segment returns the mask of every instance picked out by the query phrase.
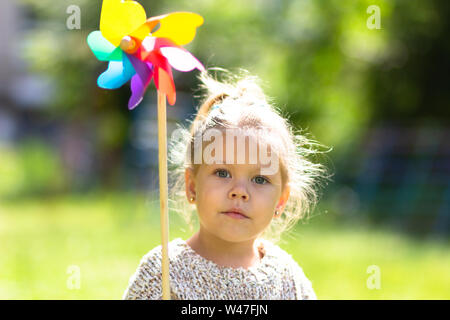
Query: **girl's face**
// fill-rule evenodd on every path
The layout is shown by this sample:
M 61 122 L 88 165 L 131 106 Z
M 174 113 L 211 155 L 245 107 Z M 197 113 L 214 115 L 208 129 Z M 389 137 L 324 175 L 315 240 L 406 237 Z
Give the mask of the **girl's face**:
M 271 175 L 261 175 L 261 166 L 258 158 L 257 164 L 200 164 L 195 175 L 191 169 L 186 169 L 186 192 L 188 199 L 194 196 L 200 223 L 200 232 L 205 232 L 230 242 L 237 242 L 246 241 L 257 238 L 269 225 L 274 217 L 277 209 L 281 213 L 289 197 L 289 187 L 285 186 L 283 191 L 281 173 L 279 169 Z M 241 215 L 231 213 L 234 211 L 240 211 Z M 226 155 L 224 151 L 224 160 Z

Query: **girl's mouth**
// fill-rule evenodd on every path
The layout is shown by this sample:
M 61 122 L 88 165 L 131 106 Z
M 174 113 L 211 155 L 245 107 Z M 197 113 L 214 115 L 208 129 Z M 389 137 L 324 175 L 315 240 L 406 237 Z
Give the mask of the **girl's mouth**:
M 248 219 L 248 217 L 243 214 L 238 212 L 228 211 L 226 212 L 222 212 L 222 214 L 224 214 L 232 218 L 237 219 Z

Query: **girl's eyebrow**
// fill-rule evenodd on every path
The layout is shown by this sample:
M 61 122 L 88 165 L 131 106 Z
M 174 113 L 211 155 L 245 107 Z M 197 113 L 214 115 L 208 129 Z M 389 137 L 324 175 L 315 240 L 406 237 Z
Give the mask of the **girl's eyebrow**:
M 272 178 L 276 177 L 276 174 L 262 174 L 261 171 L 262 168 L 261 165 L 260 165 L 255 168 L 253 168 L 249 170 L 251 174 L 254 174 L 270 178 Z M 220 164 L 215 163 L 211 164 L 208 164 L 209 167 L 211 167 L 211 169 L 223 168 L 230 169 L 236 166 L 238 164 L 230 164 L 224 163 Z

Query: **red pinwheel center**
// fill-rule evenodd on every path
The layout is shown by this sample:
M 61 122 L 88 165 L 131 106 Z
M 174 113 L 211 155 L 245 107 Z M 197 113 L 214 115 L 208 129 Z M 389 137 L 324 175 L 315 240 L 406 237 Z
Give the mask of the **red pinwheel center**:
M 127 36 L 123 37 L 120 43 L 120 48 L 125 52 L 129 54 L 132 54 L 136 52 L 138 48 L 137 42 L 131 37 L 130 36 Z

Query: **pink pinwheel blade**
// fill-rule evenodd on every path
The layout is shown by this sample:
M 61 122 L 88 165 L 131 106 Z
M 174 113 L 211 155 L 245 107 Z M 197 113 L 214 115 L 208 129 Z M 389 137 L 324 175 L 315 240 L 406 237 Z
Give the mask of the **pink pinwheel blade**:
M 205 69 L 201 63 L 190 53 L 186 50 L 180 48 L 174 47 L 161 47 L 160 50 L 163 56 L 166 57 L 170 65 L 177 70 L 183 72 L 187 72 L 191 71 L 196 68 L 201 71 L 204 71 Z

